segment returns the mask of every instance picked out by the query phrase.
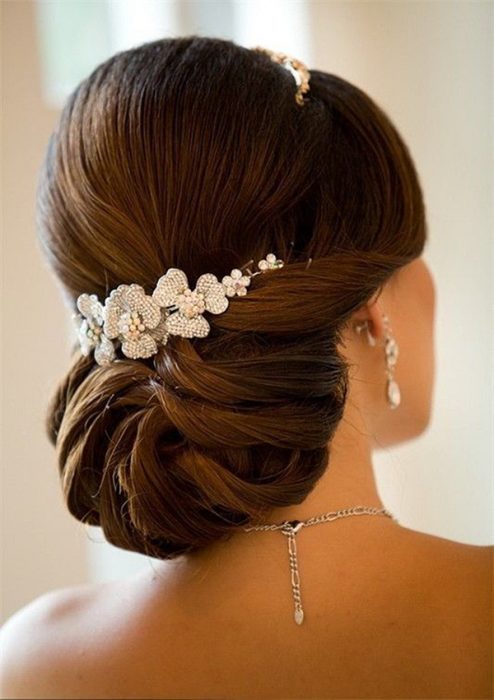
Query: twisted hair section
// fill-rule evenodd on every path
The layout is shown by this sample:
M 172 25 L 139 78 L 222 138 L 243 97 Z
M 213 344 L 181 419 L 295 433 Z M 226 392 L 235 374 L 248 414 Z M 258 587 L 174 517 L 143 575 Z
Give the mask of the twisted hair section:
M 253 278 L 247 296 L 232 299 L 225 313 L 207 317 L 212 331 L 204 338 L 171 337 L 150 359 L 120 359 L 103 367 L 74 347 L 70 369 L 53 394 L 47 414 L 47 431 L 56 450 L 64 497 L 71 513 L 79 520 L 101 526 L 108 540 L 117 546 L 159 558 L 171 558 L 230 537 L 240 526 L 263 520 L 271 509 L 302 502 L 329 465 L 331 439 L 342 417 L 347 394 L 348 368 L 340 352 L 341 332 L 353 314 L 403 266 L 421 254 L 426 238 L 424 205 L 418 177 L 406 145 L 387 116 L 362 90 L 337 76 L 313 69 L 309 97 L 301 110 L 293 100 L 293 78 L 265 56 L 225 40 L 191 36 L 153 42 L 115 55 L 97 68 L 70 96 L 48 146 L 38 188 L 38 227 L 41 246 L 61 284 L 67 305 L 73 310 L 78 295 L 84 292 L 104 297 L 120 283 L 139 283 L 149 292 L 168 267 L 180 267 L 192 282 L 206 271 L 219 277 L 272 251 L 289 264 Z

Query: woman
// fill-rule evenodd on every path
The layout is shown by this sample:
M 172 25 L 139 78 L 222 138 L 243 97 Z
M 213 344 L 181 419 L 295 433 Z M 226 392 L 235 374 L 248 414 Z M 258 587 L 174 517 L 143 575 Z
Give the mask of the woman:
M 490 697 L 489 579 L 493 548 L 463 544 L 407 529 L 383 506 L 373 476 L 372 451 L 421 436 L 430 422 L 434 369 L 433 334 L 435 293 L 432 276 L 422 256 L 427 234 L 423 197 L 411 155 L 390 120 L 364 92 L 339 77 L 307 68 L 295 59 L 217 39 L 189 36 L 150 43 L 117 55 L 98 67 L 70 96 L 48 150 L 40 182 L 38 205 L 40 240 L 76 319 L 78 337 L 71 368 L 49 406 L 48 432 L 58 454 L 63 491 L 70 513 L 82 522 L 101 526 L 111 544 L 151 556 L 152 566 L 127 580 L 54 591 L 36 600 L 10 619 L 3 629 L 3 697 L 84 698 L 468 698 Z

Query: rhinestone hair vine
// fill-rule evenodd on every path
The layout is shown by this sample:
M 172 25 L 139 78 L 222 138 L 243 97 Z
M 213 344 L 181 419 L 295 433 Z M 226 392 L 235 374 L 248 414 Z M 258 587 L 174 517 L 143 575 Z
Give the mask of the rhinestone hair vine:
M 194 290 L 190 289 L 186 274 L 178 268 L 170 268 L 159 279 L 152 293 L 148 296 L 142 286 L 135 284 L 121 284 L 110 292 L 102 303 L 95 294 L 82 293 L 76 300 L 77 311 L 72 314 L 76 327 L 77 336 L 82 354 L 87 356 L 94 350 L 94 358 L 99 365 L 105 365 L 117 359 L 116 345 L 120 343 L 123 356 L 132 359 L 147 358 L 157 353 L 160 345 L 165 345 L 170 335 L 179 335 L 187 338 L 208 336 L 211 328 L 203 313 L 221 314 L 228 308 L 229 298 L 246 295 L 252 276 L 283 267 L 284 261 L 270 253 L 257 264 L 258 270 L 252 272 L 248 266 L 255 261 L 250 261 L 240 268 L 235 268 L 219 282 L 214 274 L 206 273 L 199 276 Z
M 310 77 L 310 72 L 306 64 L 292 56 L 286 53 L 272 51 L 260 46 L 256 46 L 251 49 L 257 52 L 265 54 L 273 61 L 279 64 L 291 73 L 295 81 L 297 88 L 295 95 L 295 99 L 298 105 L 302 106 L 305 104 L 304 99 L 304 94 L 310 91 L 310 87 L 309 83 Z

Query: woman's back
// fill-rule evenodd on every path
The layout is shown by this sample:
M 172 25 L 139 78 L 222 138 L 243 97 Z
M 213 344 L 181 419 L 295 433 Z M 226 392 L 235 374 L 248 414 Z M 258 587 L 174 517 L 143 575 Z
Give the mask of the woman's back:
M 24 664 L 28 689 L 40 687 L 37 697 L 160 698 L 489 698 L 492 693 L 492 618 L 490 612 L 492 593 L 492 548 L 467 545 L 379 522 L 372 529 L 356 522 L 343 548 L 329 544 L 323 559 L 317 546 L 298 545 L 306 616 L 303 626 L 294 625 L 283 547 L 279 546 L 280 556 L 261 560 L 248 577 L 234 578 L 246 573 L 242 563 L 233 559 L 192 576 L 189 568 L 177 562 L 153 562 L 157 574 L 150 570 L 124 581 L 56 592 L 36 602 L 15 634 L 27 634 L 31 640 Z

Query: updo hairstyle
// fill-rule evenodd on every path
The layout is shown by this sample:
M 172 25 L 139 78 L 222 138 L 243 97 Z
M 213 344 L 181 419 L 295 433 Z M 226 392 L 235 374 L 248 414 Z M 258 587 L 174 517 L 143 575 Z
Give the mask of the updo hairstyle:
M 75 343 L 70 368 L 49 403 L 47 431 L 56 450 L 64 497 L 71 514 L 84 523 L 101 526 L 109 543 L 163 560 L 203 548 L 269 516 L 271 509 L 303 502 L 330 463 L 330 442 L 343 413 L 348 388 L 348 367 L 339 350 L 342 330 L 352 314 L 376 294 L 395 272 L 422 253 L 426 235 L 423 196 L 409 151 L 387 116 L 362 90 L 336 75 L 312 69 L 307 103 L 301 107 L 294 100 L 295 82 L 288 71 L 261 54 L 227 40 L 192 35 L 152 42 L 117 54 L 99 66 L 71 93 L 48 145 L 38 187 L 38 228 L 41 244 L 72 312 L 81 292 L 97 294 L 101 301 L 120 284 L 138 283 L 149 293 L 169 266 L 183 269 L 191 285 L 206 271 L 221 277 L 252 259 L 258 261 L 271 251 L 289 264 L 253 278 L 247 296 L 232 298 L 226 313 L 208 316 L 211 333 L 202 339 L 171 336 L 152 358 L 134 360 L 123 357 L 101 367 Z

